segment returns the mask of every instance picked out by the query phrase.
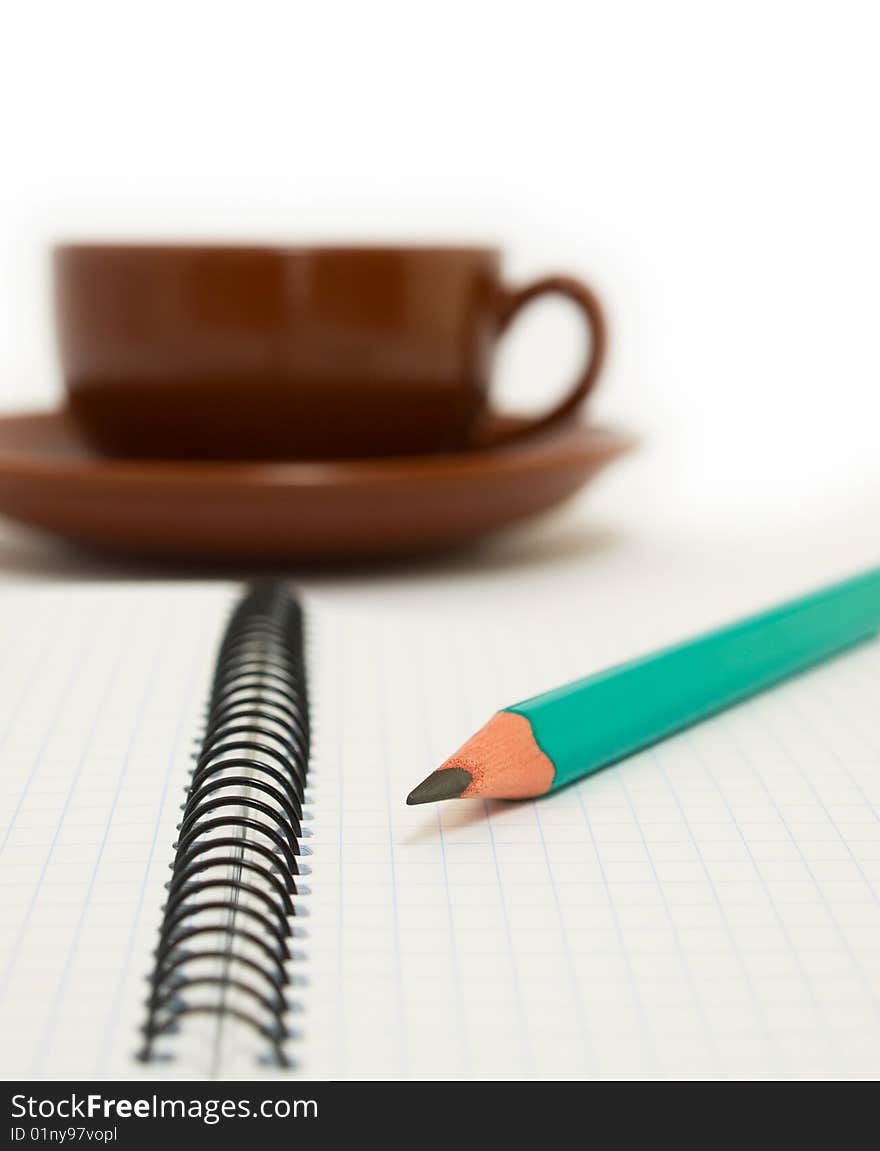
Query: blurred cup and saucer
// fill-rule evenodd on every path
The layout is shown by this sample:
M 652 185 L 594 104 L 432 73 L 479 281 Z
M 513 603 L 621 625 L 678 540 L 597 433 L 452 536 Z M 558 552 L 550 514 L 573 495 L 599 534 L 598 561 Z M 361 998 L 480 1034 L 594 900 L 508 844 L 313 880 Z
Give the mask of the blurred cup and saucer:
M 60 411 L 0 419 L 0 512 L 88 543 L 121 550 L 192 559 L 335 559 L 415 553 L 465 543 L 549 508 L 577 490 L 598 468 L 632 447 L 632 438 L 573 418 L 594 386 L 604 355 L 605 329 L 601 308 L 589 287 L 569 275 L 550 276 L 513 289 L 502 282 L 500 252 L 490 247 L 294 247 L 168 244 L 62 244 L 53 253 L 57 332 L 68 405 Z M 586 361 L 572 388 L 548 411 L 530 418 L 499 415 L 489 403 L 493 349 L 510 322 L 529 302 L 548 293 L 567 297 L 580 309 L 591 336 Z

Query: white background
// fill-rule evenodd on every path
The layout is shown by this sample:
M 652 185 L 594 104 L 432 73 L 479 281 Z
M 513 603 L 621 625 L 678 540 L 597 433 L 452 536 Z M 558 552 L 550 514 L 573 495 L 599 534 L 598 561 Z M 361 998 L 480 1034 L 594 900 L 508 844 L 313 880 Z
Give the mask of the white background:
M 877 8 L 869 3 L 494 3 L 265 3 L 154 3 L 138 6 L 80 1 L 75 4 L 30 2 L 5 17 L 0 62 L 3 174 L 0 184 L 0 404 L 18 408 L 54 402 L 61 393 L 52 344 L 45 249 L 51 238 L 189 236 L 282 239 L 488 239 L 503 243 L 511 278 L 562 268 L 584 274 L 608 302 L 614 350 L 593 410 L 645 434 L 643 455 L 608 477 L 596 498 L 625 502 L 653 524 L 746 526 L 770 532 L 863 513 L 878 498 L 877 417 L 880 412 L 880 163 L 876 143 L 880 85 Z M 501 392 L 511 402 L 529 403 L 561 387 L 579 353 L 577 324 L 564 305 L 544 304 L 520 324 L 500 354 Z

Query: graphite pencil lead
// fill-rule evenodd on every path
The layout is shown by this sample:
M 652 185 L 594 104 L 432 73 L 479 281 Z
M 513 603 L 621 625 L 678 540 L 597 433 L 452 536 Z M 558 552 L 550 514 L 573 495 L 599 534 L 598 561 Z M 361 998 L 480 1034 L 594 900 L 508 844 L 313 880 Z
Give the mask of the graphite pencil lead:
M 473 780 L 471 774 L 463 768 L 451 767 L 436 770 L 418 785 L 408 796 L 406 801 L 408 805 L 416 805 L 460 797 Z

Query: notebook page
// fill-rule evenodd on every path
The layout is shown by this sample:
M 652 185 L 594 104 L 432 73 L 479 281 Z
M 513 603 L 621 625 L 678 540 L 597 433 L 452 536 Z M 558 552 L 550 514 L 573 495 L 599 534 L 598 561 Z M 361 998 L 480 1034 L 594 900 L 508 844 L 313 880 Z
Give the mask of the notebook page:
M 501 600 L 492 612 L 468 613 L 462 598 L 439 599 L 436 611 L 351 608 L 320 595 L 307 599 L 315 753 L 309 790 L 309 919 L 300 957 L 306 977 L 288 1046 L 294 1074 L 305 1077 L 483 1077 L 877 1075 L 880 947 L 876 694 L 880 661 L 875 643 L 559 794 L 531 804 L 455 804 L 407 809 L 405 792 L 499 706 L 590 670 L 620 640 L 621 622 L 586 610 L 574 616 Z M 173 1042 L 175 1060 L 145 1067 L 133 1059 L 184 787 L 219 638 L 238 589 L 227 584 L 5 589 L 0 612 L 0 780 L 4 820 L 0 832 L 0 1063 L 6 1076 L 267 1076 L 252 1038 L 236 1027 L 190 1026 Z
M 0 601 L 0 1032 L 0 1074 L 6 1077 L 152 1077 L 185 1073 L 185 1067 L 143 1066 L 135 1060 L 147 986 L 184 787 L 219 638 L 237 590 L 229 584 L 5 586 Z
M 584 609 L 578 616 L 533 605 L 524 613 L 521 598 L 478 616 L 439 598 L 435 612 L 398 613 L 386 606 L 312 605 L 316 636 L 312 671 L 315 743 L 311 790 L 316 812 L 309 942 L 311 981 L 299 1066 L 302 1075 L 335 1078 L 675 1077 L 876 1076 L 880 1071 L 880 729 L 877 724 L 880 648 L 876 641 L 558 794 L 517 805 L 476 801 L 406 808 L 406 792 L 498 708 L 591 670 L 620 622 Z

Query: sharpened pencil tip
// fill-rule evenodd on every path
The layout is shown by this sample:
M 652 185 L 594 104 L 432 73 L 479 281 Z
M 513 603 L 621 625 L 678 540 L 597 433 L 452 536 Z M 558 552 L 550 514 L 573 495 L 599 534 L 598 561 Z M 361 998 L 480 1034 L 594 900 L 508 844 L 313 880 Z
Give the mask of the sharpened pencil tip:
M 468 771 L 457 767 L 450 767 L 436 770 L 418 785 L 407 797 L 407 805 L 416 805 L 459 797 L 472 782 L 472 776 Z

